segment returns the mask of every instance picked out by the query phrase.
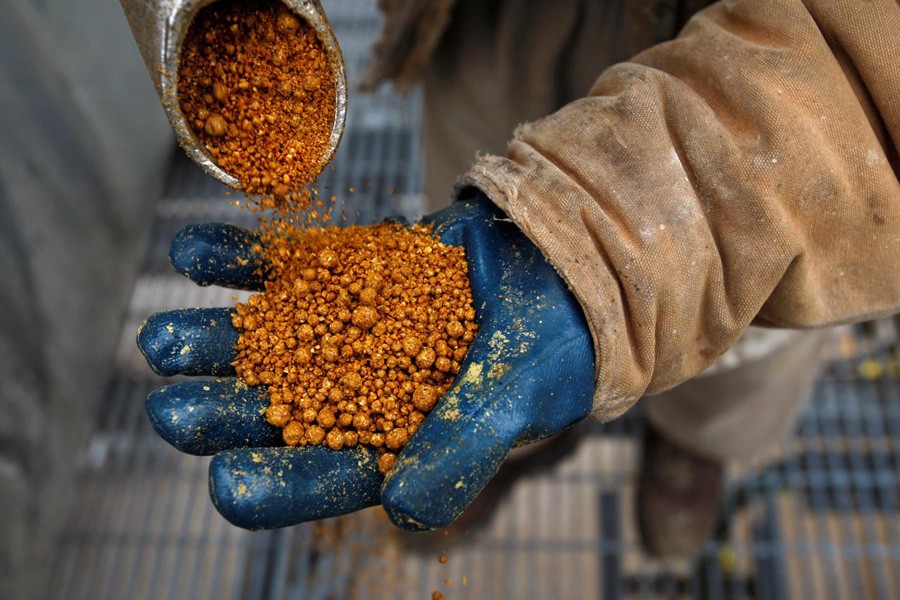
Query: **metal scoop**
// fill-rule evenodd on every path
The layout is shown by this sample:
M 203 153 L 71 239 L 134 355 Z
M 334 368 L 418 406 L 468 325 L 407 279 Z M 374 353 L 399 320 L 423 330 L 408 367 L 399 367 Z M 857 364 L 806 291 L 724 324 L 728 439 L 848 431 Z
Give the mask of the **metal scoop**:
M 177 89 L 181 49 L 191 23 L 199 11 L 215 0 L 120 0 L 135 39 L 177 139 L 190 158 L 196 162 L 209 174 L 232 188 L 240 189 L 240 181 L 216 165 L 189 126 L 181 109 Z M 335 74 L 336 104 L 334 123 L 327 149 L 316 171 L 320 172 L 332 160 L 344 131 L 347 106 L 347 86 L 344 60 L 333 31 L 319 0 L 281 0 L 284 4 L 313 28 L 323 45 Z

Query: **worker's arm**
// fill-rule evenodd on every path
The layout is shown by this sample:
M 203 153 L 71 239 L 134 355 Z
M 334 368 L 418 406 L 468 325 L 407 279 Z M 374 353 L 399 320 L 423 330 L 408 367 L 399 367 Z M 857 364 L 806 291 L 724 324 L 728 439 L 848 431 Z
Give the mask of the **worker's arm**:
M 898 148 L 900 140 L 900 4 L 893 0 L 733 0 L 714 5 L 691 20 L 681 35 L 603 73 L 587 97 L 517 131 L 505 157 L 482 157 L 458 185 L 480 187 L 532 239 L 559 271 L 585 309 L 597 355 L 595 410 L 603 419 L 618 416 L 643 394 L 671 387 L 697 374 L 722 354 L 751 322 L 801 328 L 859 320 L 895 312 L 900 304 L 900 199 Z
M 478 194 L 430 217 L 443 243 L 465 246 L 479 331 L 466 356 L 456 381 L 399 455 L 399 460 L 384 482 L 378 472 L 376 453 L 359 448 L 337 451 L 322 447 L 284 448 L 279 430 L 267 424 L 263 413 L 269 402 L 262 387 L 249 388 L 232 379 L 179 383 L 149 395 L 147 412 L 159 434 L 179 449 L 194 454 L 217 454 L 210 465 L 210 492 L 217 507 L 231 522 L 247 528 L 272 528 L 345 513 L 381 502 L 394 522 L 407 529 L 435 528 L 452 522 L 498 470 L 512 446 L 549 436 L 590 413 L 594 370 L 591 342 L 581 307 L 538 249 L 486 198 Z M 154 370 L 163 375 L 231 375 L 238 332 L 232 327 L 228 309 L 193 309 L 156 314 L 142 326 L 137 340 Z M 252 234 L 227 225 L 201 225 L 184 229 L 173 242 L 172 260 L 176 268 L 198 283 L 257 288 L 262 265 L 255 260 Z

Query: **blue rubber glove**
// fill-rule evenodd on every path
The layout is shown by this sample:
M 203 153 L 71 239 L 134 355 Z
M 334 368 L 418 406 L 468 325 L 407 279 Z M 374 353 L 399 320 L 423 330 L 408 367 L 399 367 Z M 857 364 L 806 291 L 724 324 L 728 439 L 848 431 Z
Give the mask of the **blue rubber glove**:
M 538 249 L 481 193 L 427 217 L 444 243 L 465 246 L 479 329 L 454 383 L 403 450 L 387 479 L 378 474 L 376 452 L 360 447 L 336 451 L 323 447 L 283 447 L 279 430 L 267 424 L 262 413 L 268 404 L 263 387 L 248 388 L 234 379 L 231 365 L 238 333 L 231 327 L 230 309 L 188 309 L 155 314 L 140 329 L 137 341 L 152 368 L 161 375 L 213 375 L 233 378 L 177 383 L 150 394 L 146 409 L 157 432 L 178 449 L 195 454 L 215 454 L 210 466 L 210 492 L 217 509 L 232 523 L 249 529 L 274 528 L 346 513 L 381 503 L 395 524 L 414 531 L 450 525 L 497 472 L 512 447 L 550 436 L 586 416 L 592 408 L 594 357 L 590 335 L 580 305 Z M 251 250 L 255 234 L 228 225 L 206 224 L 184 228 L 174 239 L 171 256 L 175 268 L 199 284 L 260 289 L 260 265 Z

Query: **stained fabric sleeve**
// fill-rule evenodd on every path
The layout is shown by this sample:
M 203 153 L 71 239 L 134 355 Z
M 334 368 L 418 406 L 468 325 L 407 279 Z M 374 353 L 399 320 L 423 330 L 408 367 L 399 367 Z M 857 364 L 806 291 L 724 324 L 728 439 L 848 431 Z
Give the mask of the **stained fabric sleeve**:
M 900 4 L 892 0 L 736 0 L 714 5 L 695 16 L 679 36 L 603 73 L 588 96 L 516 131 L 506 157 L 482 156 L 457 185 L 457 194 L 473 186 L 483 190 L 544 252 L 582 303 L 594 340 L 597 360 L 595 411 L 604 420 L 620 415 L 643 394 L 665 390 L 701 372 L 731 345 L 750 323 L 806 328 L 873 318 L 896 312 L 900 303 L 900 195 L 898 149 L 900 138 Z

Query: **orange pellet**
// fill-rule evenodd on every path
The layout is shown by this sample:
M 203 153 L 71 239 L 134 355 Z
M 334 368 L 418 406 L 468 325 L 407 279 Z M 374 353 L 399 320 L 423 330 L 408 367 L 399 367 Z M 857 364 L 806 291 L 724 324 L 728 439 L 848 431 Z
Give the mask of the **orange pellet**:
M 397 458 L 396 454 L 388 452 L 379 457 L 378 467 L 381 472 L 386 474 L 388 472 L 395 466 Z
M 398 450 L 404 446 L 409 440 L 409 434 L 407 428 L 393 428 L 385 435 L 385 443 L 388 448 L 392 450 Z
M 412 399 L 415 408 L 424 413 L 425 413 L 433 409 L 439 397 L 440 392 L 432 386 L 425 384 L 421 384 L 415 388 Z
M 284 427 L 290 422 L 293 410 L 292 406 L 283 404 L 274 404 L 269 406 L 266 412 L 266 420 L 271 424 L 277 427 Z

